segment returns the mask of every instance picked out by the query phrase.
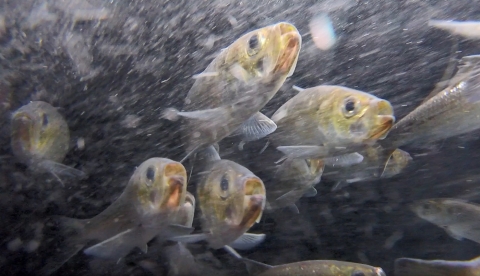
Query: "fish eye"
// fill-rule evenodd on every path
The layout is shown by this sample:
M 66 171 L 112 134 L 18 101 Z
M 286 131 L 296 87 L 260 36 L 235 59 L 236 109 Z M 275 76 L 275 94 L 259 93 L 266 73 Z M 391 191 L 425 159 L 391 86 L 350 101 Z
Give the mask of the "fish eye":
M 356 104 L 356 100 L 353 98 L 350 97 L 345 100 L 342 108 L 343 110 L 343 112 L 346 117 L 350 117 L 354 115 L 357 108 Z
M 43 127 L 47 126 L 49 122 L 47 114 L 43 113 L 42 118 L 42 125 Z
M 146 172 L 147 184 L 151 184 L 154 180 L 155 176 L 155 171 L 153 167 L 148 167 Z
M 363 272 L 359 271 L 353 271 L 351 275 L 352 276 L 365 276 L 365 274 Z
M 258 35 L 254 34 L 256 35 L 251 36 L 248 42 L 249 46 L 250 49 L 253 50 L 257 49 L 257 48 L 259 45 Z
M 227 176 L 228 175 L 224 175 L 224 177 L 223 175 L 220 183 L 220 187 L 222 191 L 228 191 L 229 186 L 229 182 Z

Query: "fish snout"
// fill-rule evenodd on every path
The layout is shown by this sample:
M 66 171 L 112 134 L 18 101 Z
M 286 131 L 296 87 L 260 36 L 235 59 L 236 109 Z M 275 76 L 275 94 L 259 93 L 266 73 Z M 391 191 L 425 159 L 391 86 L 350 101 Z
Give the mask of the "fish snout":
M 386 274 L 383 270 L 382 268 L 378 267 L 379 268 L 375 268 L 375 272 L 377 276 L 386 276 Z
M 288 76 L 292 75 L 295 69 L 299 54 L 301 46 L 302 40 L 301 36 L 293 25 L 286 23 L 280 23 L 279 25 L 281 36 L 281 45 L 279 45 L 282 50 L 273 71 L 274 73 L 285 74 Z
M 371 133 L 370 138 L 374 141 L 384 139 L 387 135 L 390 130 L 393 126 L 395 122 L 395 118 L 393 108 L 391 104 L 387 101 L 382 99 L 379 99 L 371 101 L 370 106 L 376 116 L 375 124 Z

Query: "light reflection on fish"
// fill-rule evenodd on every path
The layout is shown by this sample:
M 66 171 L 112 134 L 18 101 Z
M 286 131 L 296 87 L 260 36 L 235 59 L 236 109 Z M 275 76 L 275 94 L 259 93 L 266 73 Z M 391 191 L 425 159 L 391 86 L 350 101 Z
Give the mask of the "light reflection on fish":
M 252 31 L 242 36 L 219 54 L 201 74 L 196 76 L 196 80 L 185 99 L 185 103 L 181 112 L 171 108 L 163 112 L 163 117 L 170 120 L 183 119 L 182 134 L 187 156 L 195 151 L 213 144 L 232 134 L 238 129 L 245 141 L 255 140 L 265 136 L 274 131 L 276 126 L 269 118 L 258 112 L 276 93 L 283 84 L 287 77 L 291 76 L 294 72 L 301 46 L 301 36 L 294 25 L 284 22 L 268 26 Z

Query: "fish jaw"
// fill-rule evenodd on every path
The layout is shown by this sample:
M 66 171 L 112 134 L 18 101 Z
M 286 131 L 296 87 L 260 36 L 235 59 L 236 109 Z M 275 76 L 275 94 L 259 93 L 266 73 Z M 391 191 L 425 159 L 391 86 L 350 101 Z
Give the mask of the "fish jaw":
M 376 121 L 375 125 L 369 137 L 369 140 L 374 141 L 384 139 L 388 134 L 388 133 L 393 126 L 395 122 L 395 118 L 393 108 L 389 102 L 385 100 L 377 100 L 371 102 L 371 106 L 377 112 Z
M 378 267 L 374 269 L 375 272 L 377 276 L 386 276 L 386 274 L 383 270 L 382 268 Z
M 157 193 L 155 196 L 163 198 L 160 204 L 160 209 L 164 209 L 173 210 L 184 204 L 185 199 L 187 182 L 186 184 L 186 172 L 183 166 L 179 163 L 171 163 L 166 165 L 165 164 L 164 174 L 164 178 L 166 186 L 165 189 L 165 194 L 163 197 Z
M 296 67 L 301 46 L 302 40 L 301 36 L 296 28 L 291 24 L 285 22 L 281 22 L 275 26 L 279 31 L 281 35 L 280 39 L 281 43 L 281 47 L 282 51 L 277 60 L 276 65 L 273 70 L 273 74 L 284 74 L 288 77 L 292 75 Z
M 248 229 L 256 222 L 260 221 L 266 202 L 266 193 L 265 188 L 263 182 L 259 179 L 255 177 L 251 177 L 246 179 L 244 183 L 245 191 L 244 207 L 245 209 L 242 219 L 237 227 Z

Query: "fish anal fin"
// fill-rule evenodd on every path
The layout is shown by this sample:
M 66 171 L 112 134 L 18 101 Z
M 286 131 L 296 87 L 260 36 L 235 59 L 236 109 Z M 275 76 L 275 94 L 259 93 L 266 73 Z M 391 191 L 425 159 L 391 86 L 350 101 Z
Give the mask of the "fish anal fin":
M 266 235 L 264 234 L 259 234 L 245 233 L 229 245 L 233 248 L 240 250 L 248 250 L 252 249 L 262 243 L 265 239 Z

